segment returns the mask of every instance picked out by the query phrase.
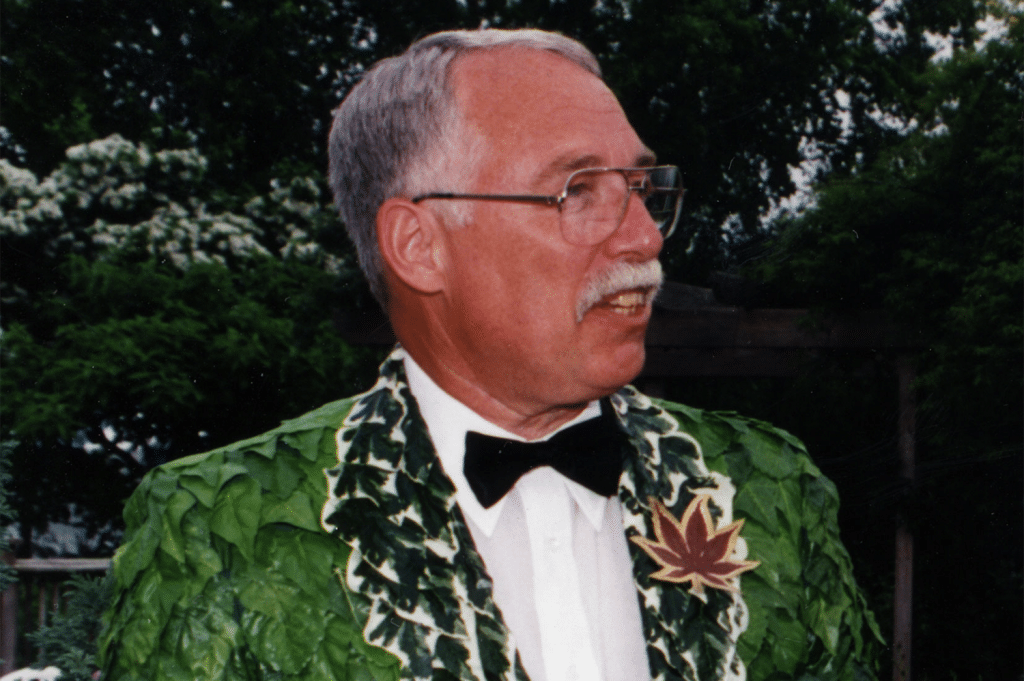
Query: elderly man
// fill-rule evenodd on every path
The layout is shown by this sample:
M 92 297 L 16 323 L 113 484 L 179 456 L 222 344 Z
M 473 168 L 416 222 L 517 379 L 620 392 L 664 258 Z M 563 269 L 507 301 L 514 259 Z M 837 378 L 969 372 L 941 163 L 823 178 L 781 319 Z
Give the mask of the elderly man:
M 844 678 L 869 670 L 870 623 L 835 528 L 835 494 L 792 437 L 761 424 L 653 401 L 625 385 L 643 368 L 645 330 L 662 274 L 656 257 L 678 218 L 682 195 L 679 169 L 658 164 L 627 121 L 591 53 L 573 40 L 547 32 L 482 30 L 435 34 L 373 67 L 336 112 L 331 138 L 331 184 L 373 292 L 386 308 L 399 342 L 372 390 L 288 422 L 268 434 L 155 470 L 128 504 L 129 539 L 115 560 L 118 591 L 104 638 L 105 678 L 400 679 L 526 679 L 535 681 L 741 678 L 776 673 Z

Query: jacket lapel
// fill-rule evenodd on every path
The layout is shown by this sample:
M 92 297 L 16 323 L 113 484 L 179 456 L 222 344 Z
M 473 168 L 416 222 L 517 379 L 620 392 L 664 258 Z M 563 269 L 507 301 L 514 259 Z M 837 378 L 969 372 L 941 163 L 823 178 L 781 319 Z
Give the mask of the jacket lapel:
M 744 679 L 745 671 L 736 653 L 736 641 L 746 626 L 746 609 L 740 595 L 713 589 L 706 590 L 703 599 L 690 594 L 687 586 L 650 579 L 658 566 L 631 540 L 630 547 L 653 680 L 660 681 L 683 679 Z M 699 445 L 692 437 L 680 431 L 675 419 L 632 388 L 627 387 L 612 396 L 612 403 L 630 442 L 630 450 L 620 482 L 619 496 L 626 535 L 655 539 L 649 497 L 659 499 L 678 519 L 698 489 L 712 495 L 712 513 L 731 521 L 732 485 L 725 476 L 709 471 L 704 464 Z
M 330 494 L 322 516 L 324 528 L 353 547 L 343 580 L 359 614 L 365 617 L 365 640 L 394 654 L 412 679 L 430 679 L 440 667 L 458 679 L 527 679 L 516 657 L 514 643 L 492 598 L 491 584 L 455 500 L 454 488 L 444 474 L 405 380 L 402 349 L 397 349 L 382 365 L 380 379 L 372 389 L 359 397 L 337 434 L 339 466 L 327 471 Z
M 528 681 L 515 652 L 515 644 L 493 600 L 491 582 L 456 503 L 454 487 L 445 476 L 405 379 L 401 348 L 384 362 L 377 385 L 356 399 L 337 436 L 339 466 L 326 472 L 330 493 L 321 518 L 324 528 L 354 548 L 342 579 L 356 611 L 366 622 L 362 633 L 368 642 L 394 653 L 411 679 L 431 679 L 438 667 L 463 680 L 488 679 Z M 746 625 L 746 609 L 739 595 L 709 588 L 703 600 L 690 594 L 685 586 L 649 579 L 658 566 L 637 546 L 629 542 L 653 680 L 744 679 L 745 671 L 736 654 L 736 640 Z M 656 497 L 678 518 L 697 490 L 712 493 L 712 513 L 730 519 L 732 490 L 728 478 L 706 470 L 697 441 L 679 430 L 676 420 L 629 386 L 610 398 L 630 445 L 618 491 L 626 536 L 654 537 L 647 498 Z

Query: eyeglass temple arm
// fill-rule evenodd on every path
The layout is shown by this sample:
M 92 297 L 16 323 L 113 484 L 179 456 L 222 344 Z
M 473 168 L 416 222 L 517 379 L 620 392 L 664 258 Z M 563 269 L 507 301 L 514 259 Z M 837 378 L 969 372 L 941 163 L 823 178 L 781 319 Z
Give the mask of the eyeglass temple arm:
M 446 193 L 429 193 L 412 198 L 411 202 L 415 204 L 428 199 L 450 199 L 512 201 L 516 201 L 540 203 L 551 206 L 558 205 L 561 201 L 560 197 L 554 196 L 530 195 L 503 195 L 481 194 Z

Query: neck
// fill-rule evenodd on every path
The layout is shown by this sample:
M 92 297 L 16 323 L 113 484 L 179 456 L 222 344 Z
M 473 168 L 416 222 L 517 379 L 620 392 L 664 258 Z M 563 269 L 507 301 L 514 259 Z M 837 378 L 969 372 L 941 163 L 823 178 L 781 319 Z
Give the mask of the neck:
M 576 417 L 586 408 L 588 402 L 549 406 L 520 404 L 500 397 L 489 392 L 477 382 L 468 379 L 447 363 L 437 362 L 437 357 L 429 353 L 425 354 L 407 346 L 403 346 L 416 363 L 441 389 L 486 420 L 528 441 L 540 439 L 557 430 L 560 426 Z
M 488 421 L 528 441 L 543 438 L 577 416 L 590 402 L 586 399 L 565 403 L 548 404 L 515 391 L 518 382 L 510 379 L 502 380 L 502 368 L 491 366 L 481 367 L 459 349 L 459 345 L 449 334 L 445 323 L 432 307 L 421 304 L 410 304 L 403 296 L 394 296 L 389 307 L 389 314 L 397 339 L 416 363 L 441 389 Z

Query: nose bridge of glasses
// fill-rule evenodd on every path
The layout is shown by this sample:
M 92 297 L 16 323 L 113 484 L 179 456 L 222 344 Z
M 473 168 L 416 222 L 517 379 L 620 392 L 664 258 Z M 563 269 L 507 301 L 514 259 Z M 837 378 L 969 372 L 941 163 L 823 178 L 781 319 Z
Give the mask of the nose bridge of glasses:
M 597 190 L 598 204 L 603 210 L 607 217 L 619 224 L 625 216 L 631 195 L 641 189 L 645 182 L 642 174 L 637 181 L 636 170 L 632 169 L 605 169 L 598 172 Z
M 637 220 L 645 224 L 645 230 L 648 225 L 653 225 L 656 230 L 660 230 L 661 225 L 651 213 L 646 201 L 647 197 L 645 193 L 650 184 L 650 173 L 645 169 L 625 169 L 613 174 L 617 177 L 617 206 L 609 205 L 609 209 L 617 208 L 614 219 L 607 223 L 607 232 L 606 237 L 621 230 L 627 220 L 636 225 Z M 631 208 L 631 203 L 635 197 L 637 206 Z M 638 209 L 640 213 L 630 213 Z
M 630 208 L 630 202 L 635 194 L 644 213 L 648 218 L 653 219 L 646 204 L 647 194 L 652 189 L 651 169 L 645 168 L 618 168 L 616 169 L 606 169 L 599 174 L 603 180 L 601 193 L 602 201 L 608 221 L 612 223 L 614 229 L 618 229 L 626 218 Z
M 652 183 L 651 174 L 652 176 L 652 170 L 648 168 L 642 168 L 638 169 L 624 169 L 620 171 L 625 181 L 629 191 L 639 191 L 650 187 Z

